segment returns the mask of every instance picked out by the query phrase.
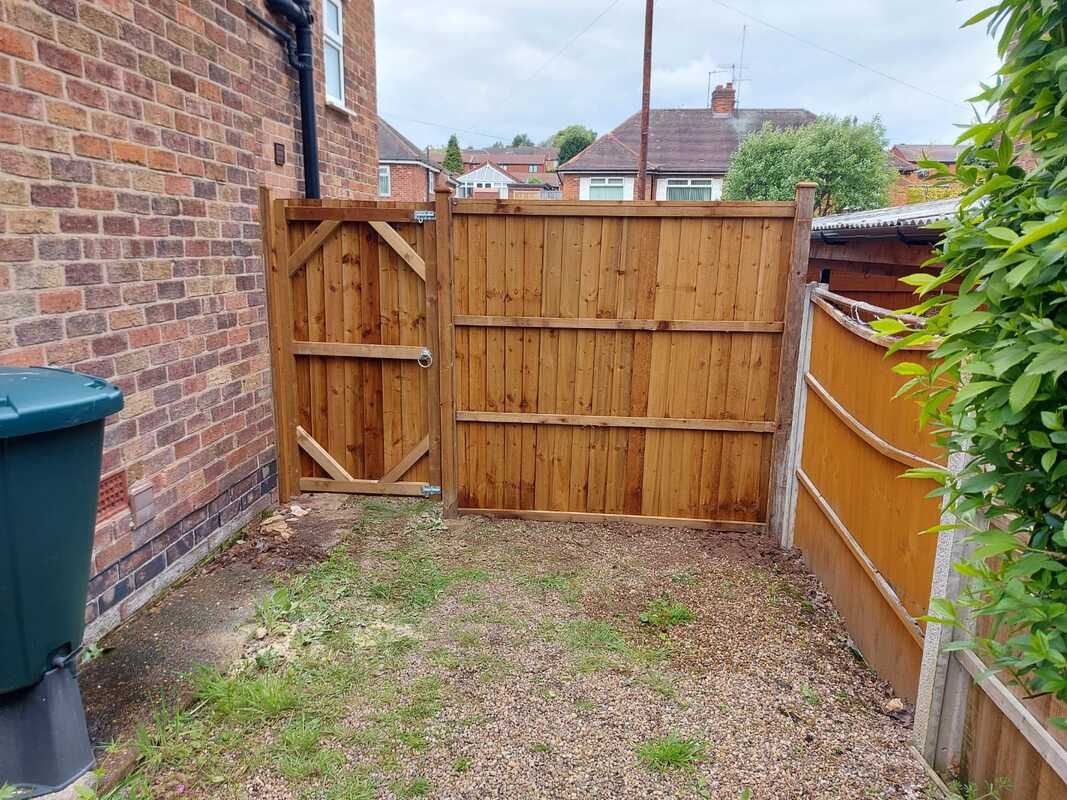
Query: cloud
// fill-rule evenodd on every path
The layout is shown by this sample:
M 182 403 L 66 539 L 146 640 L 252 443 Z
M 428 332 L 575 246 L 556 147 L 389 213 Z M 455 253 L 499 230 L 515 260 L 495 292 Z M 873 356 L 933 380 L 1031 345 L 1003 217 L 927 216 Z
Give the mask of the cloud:
M 742 27 L 746 26 L 742 104 L 751 107 L 803 107 L 819 113 L 882 118 L 892 141 L 948 141 L 958 135 L 954 125 L 968 120 L 970 112 L 964 103 L 996 69 L 995 48 L 982 29 L 959 30 L 960 23 L 975 11 L 975 3 L 918 0 L 656 0 L 653 63 L 653 105 L 661 107 L 697 107 L 705 104 L 709 71 L 714 82 L 727 80 L 729 65 L 739 62 Z M 611 129 L 640 107 L 643 1 L 620 0 L 585 33 L 569 41 L 607 8 L 611 0 L 378 0 L 376 11 L 379 110 L 418 145 L 443 143 L 454 130 L 464 144 L 483 145 L 524 131 L 539 141 L 567 124 L 581 123 L 603 132 Z M 826 50 L 834 51 L 871 68 L 866 69 Z

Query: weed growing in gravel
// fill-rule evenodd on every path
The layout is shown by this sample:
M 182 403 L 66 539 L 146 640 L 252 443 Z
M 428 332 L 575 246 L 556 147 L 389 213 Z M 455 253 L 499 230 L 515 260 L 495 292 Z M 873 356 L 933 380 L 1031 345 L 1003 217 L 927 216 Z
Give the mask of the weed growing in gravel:
M 656 670 L 647 670 L 637 675 L 634 680 L 638 683 L 645 686 L 662 697 L 674 701 L 678 702 L 678 697 L 671 678 L 664 673 Z
M 550 744 L 546 742 L 536 742 L 530 746 L 530 750 L 532 753 L 545 754 L 552 752 L 552 748 Z
M 428 795 L 431 789 L 431 784 L 425 779 L 420 777 L 408 782 L 398 781 L 391 787 L 398 798 L 407 798 L 422 797 Z
M 616 626 L 604 621 L 581 618 L 556 625 L 553 629 L 562 642 L 576 657 L 576 667 L 581 672 L 593 672 L 604 668 L 631 669 L 652 664 L 660 660 L 664 654 L 661 649 L 652 650 L 636 647 L 627 642 Z
M 649 601 L 645 609 L 639 616 L 641 622 L 661 630 L 677 625 L 686 623 L 695 620 L 695 615 L 685 605 L 675 600 L 668 593 Z
M 377 785 L 373 778 L 362 772 L 358 771 L 336 776 L 331 781 L 324 781 L 303 794 L 302 800 L 374 800 L 377 795 Z
M 639 759 L 646 767 L 655 771 L 664 771 L 674 769 L 690 769 L 704 757 L 704 744 L 696 740 L 685 738 L 673 733 L 663 737 L 649 740 L 639 745 L 637 751 Z
M 524 578 L 519 582 L 524 586 L 548 592 L 555 592 L 568 604 L 575 605 L 580 601 L 582 591 L 581 582 L 575 573 L 551 572 Z
M 465 756 L 454 760 L 452 767 L 455 772 L 462 773 L 469 771 L 471 764 L 471 760 Z
M 286 726 L 272 749 L 273 763 L 280 773 L 290 780 L 303 781 L 311 778 L 331 775 L 345 763 L 345 758 L 339 751 L 327 749 L 322 746 L 324 737 L 332 732 L 322 720 L 316 717 L 299 716 Z
M 983 787 L 972 784 L 963 785 L 957 781 L 953 781 L 948 785 L 949 793 L 946 797 L 934 787 L 930 787 L 927 791 L 927 797 L 931 800 L 941 800 L 942 796 L 946 800 L 1000 800 L 1002 793 L 1009 788 L 1009 780 L 1001 778 L 994 783 L 987 784 Z
M 365 529 L 368 524 L 381 524 L 404 518 L 417 516 L 426 512 L 436 505 L 432 500 L 420 499 L 413 502 L 401 500 L 365 500 L 362 504 L 362 514 L 356 526 Z
M 697 580 L 696 576 L 686 571 L 681 571 L 672 574 L 671 579 L 673 583 L 684 586 L 688 586 L 696 584 Z
M 814 707 L 820 706 L 823 702 L 823 698 L 817 691 L 805 683 L 800 689 L 803 698 L 806 703 Z

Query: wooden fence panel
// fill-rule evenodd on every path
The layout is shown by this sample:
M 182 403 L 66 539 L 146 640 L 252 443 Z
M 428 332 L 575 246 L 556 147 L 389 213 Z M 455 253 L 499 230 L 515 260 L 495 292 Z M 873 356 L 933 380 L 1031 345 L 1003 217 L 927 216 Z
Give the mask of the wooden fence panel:
M 456 382 L 460 507 L 482 511 L 628 515 L 760 526 L 766 524 L 772 435 L 775 429 L 778 374 L 793 222 L 789 204 L 764 204 L 765 215 L 740 216 L 732 205 L 725 216 L 713 216 L 703 204 L 687 217 L 672 203 L 670 215 L 634 214 L 632 206 L 593 206 L 541 202 L 529 205 L 459 201 L 454 208 Z
M 910 351 L 886 357 L 886 342 L 818 293 L 813 298 L 809 364 L 804 369 L 804 417 L 793 542 L 802 551 L 809 567 L 824 581 L 863 656 L 891 682 L 900 695 L 916 699 L 923 644 L 922 625 L 915 620 L 927 612 L 937 544 L 936 536 L 919 534 L 940 522 L 940 500 L 926 497 L 934 482 L 900 478 L 908 467 L 943 463 L 943 455 L 928 442 L 930 432 L 918 430 L 916 404 L 909 398 L 891 399 L 905 379 L 892 372 L 892 365 L 905 360 L 926 361 L 923 351 Z

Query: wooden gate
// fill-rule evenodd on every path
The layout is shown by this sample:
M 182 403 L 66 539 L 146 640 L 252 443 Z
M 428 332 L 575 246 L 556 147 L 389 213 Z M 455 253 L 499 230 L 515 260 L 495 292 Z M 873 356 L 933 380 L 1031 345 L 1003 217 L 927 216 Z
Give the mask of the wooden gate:
M 795 203 L 636 203 L 453 201 L 441 190 L 434 204 L 263 200 L 272 339 L 282 497 L 301 490 L 416 494 L 442 486 L 445 511 L 573 520 L 619 518 L 659 524 L 756 531 L 775 524 L 781 508 L 771 500 L 785 480 L 813 186 L 801 185 Z M 415 363 L 425 347 L 434 355 L 428 370 Z M 434 221 L 414 221 L 432 209 Z
M 440 483 L 439 437 L 440 416 L 428 412 L 438 395 L 436 302 L 427 303 L 426 279 L 436 280 L 436 242 L 434 221 L 420 221 L 433 205 L 329 201 L 272 200 L 264 189 L 261 199 L 271 338 L 280 492 L 283 499 L 301 491 L 331 491 L 370 494 L 409 495 L 434 494 Z

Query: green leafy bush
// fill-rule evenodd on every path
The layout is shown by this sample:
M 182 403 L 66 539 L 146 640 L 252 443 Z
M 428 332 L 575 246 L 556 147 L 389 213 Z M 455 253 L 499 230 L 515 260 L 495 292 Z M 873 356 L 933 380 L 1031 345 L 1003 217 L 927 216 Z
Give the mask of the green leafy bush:
M 925 299 L 911 310 L 932 315 L 925 329 L 902 337 L 898 345 L 936 340 L 935 366 L 928 371 L 917 364 L 899 365 L 898 372 L 913 376 L 905 387 L 921 395 L 923 421 L 932 420 L 947 451 L 970 459 L 959 473 L 919 470 L 912 473 L 940 480 L 949 508 L 971 528 L 974 551 L 955 568 L 970 579 L 958 602 L 934 601 L 932 619 L 959 625 L 960 606 L 972 611 L 979 630 L 957 646 L 975 649 L 993 667 L 1034 695 L 1050 694 L 1067 701 L 1067 382 L 1067 149 L 1067 24 L 1060 0 L 1004 0 L 975 15 L 967 24 L 986 22 L 998 41 L 1004 67 L 976 99 L 997 112 L 992 120 L 973 124 L 963 135 L 957 177 L 965 189 L 958 214 L 945 231 L 935 261 L 944 262 L 939 274 L 912 275 L 907 279 Z M 898 320 L 883 320 L 878 326 L 886 333 L 908 333 Z M 979 510 L 993 523 L 987 531 L 973 524 Z M 944 290 L 959 281 L 958 293 Z M 920 163 L 924 167 L 945 170 L 934 163 Z

